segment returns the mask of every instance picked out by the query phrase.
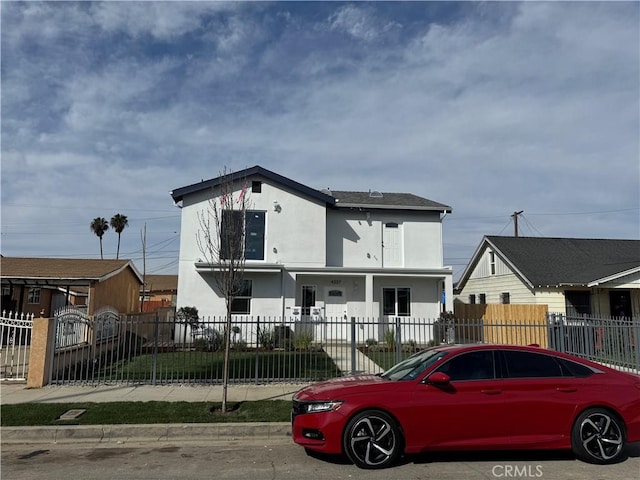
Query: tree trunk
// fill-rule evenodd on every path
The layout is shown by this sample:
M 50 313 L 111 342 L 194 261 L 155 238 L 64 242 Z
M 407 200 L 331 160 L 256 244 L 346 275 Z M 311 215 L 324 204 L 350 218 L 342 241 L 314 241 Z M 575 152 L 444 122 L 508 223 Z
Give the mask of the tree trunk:
M 227 395 L 229 376 L 230 345 L 231 322 L 231 318 L 230 303 L 227 308 L 226 325 L 224 334 L 225 340 L 224 362 L 223 369 L 223 389 L 222 404 L 221 409 L 224 414 L 227 410 Z

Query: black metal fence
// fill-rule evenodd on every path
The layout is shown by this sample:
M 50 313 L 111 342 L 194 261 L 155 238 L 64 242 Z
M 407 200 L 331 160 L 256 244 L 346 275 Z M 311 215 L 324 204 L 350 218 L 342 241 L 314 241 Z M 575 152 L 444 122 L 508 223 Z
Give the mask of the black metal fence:
M 492 323 L 481 321 L 461 321 L 454 318 L 422 319 L 395 317 L 384 319 L 352 319 L 234 317 L 231 323 L 229 377 L 231 383 L 309 382 L 356 373 L 379 373 L 417 350 L 442 343 L 466 343 L 531 344 L 566 352 L 630 371 L 640 371 L 640 350 L 637 345 L 640 334 L 640 320 L 634 319 L 575 318 L 552 314 L 543 322 L 515 321 Z M 226 322 L 224 317 L 201 319 L 197 322 L 179 322 L 172 315 L 143 314 L 130 316 L 93 318 L 77 316 L 58 321 L 56 328 L 58 341 L 51 363 L 50 384 L 82 383 L 87 384 L 121 383 L 128 384 L 213 384 L 222 382 Z

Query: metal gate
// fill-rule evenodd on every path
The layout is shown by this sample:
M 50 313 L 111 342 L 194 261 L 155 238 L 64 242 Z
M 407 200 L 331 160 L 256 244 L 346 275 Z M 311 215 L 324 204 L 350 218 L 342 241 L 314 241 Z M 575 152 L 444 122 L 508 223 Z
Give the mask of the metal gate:
M 32 327 L 34 315 L 30 314 L 7 312 L 3 311 L 0 320 L 0 381 L 23 381 L 27 380 Z
M 120 317 L 117 311 L 110 307 L 106 307 L 100 310 L 93 316 L 88 316 L 84 310 L 73 307 L 66 307 L 55 312 L 55 346 L 53 350 L 52 366 L 49 383 L 54 384 L 83 383 L 104 383 L 103 375 L 106 367 L 114 362 L 114 351 L 119 345 L 118 339 L 120 331 Z

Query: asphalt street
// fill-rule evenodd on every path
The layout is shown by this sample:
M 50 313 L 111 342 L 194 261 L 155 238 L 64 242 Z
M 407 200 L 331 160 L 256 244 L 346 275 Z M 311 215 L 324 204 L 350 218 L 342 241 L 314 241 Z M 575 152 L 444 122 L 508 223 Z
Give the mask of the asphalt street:
M 275 440 L 255 437 L 241 441 L 187 442 L 179 444 L 163 442 L 141 443 L 137 442 L 95 446 L 87 446 L 80 444 L 18 445 L 3 446 L 1 457 L 2 478 L 14 480 L 65 480 L 71 478 L 81 478 L 89 480 L 135 480 L 214 479 L 297 480 L 305 478 L 315 479 L 418 480 L 494 480 L 520 478 L 555 480 L 640 480 L 640 451 L 620 464 L 605 466 L 591 465 L 578 461 L 569 452 L 530 452 L 524 453 L 502 452 L 448 453 L 406 457 L 398 465 L 386 470 L 362 470 L 347 462 L 341 457 L 312 456 L 285 438 Z

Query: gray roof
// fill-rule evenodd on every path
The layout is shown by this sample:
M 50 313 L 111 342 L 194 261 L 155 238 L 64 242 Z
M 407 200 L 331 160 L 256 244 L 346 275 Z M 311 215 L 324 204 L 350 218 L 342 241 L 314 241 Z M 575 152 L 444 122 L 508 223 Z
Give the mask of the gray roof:
M 210 189 L 225 183 L 225 182 L 242 181 L 251 177 L 260 177 L 268 179 L 285 186 L 297 192 L 311 197 L 325 203 L 333 204 L 335 200 L 329 195 L 323 192 L 314 189 L 259 166 L 255 166 L 236 172 L 230 173 L 197 183 L 176 189 L 170 192 L 175 204 L 182 201 L 185 196 L 204 190 Z
M 255 166 L 240 171 L 217 177 L 173 190 L 170 193 L 175 203 L 182 201 L 185 196 L 214 187 L 229 181 L 238 181 L 254 177 L 262 177 L 285 186 L 297 192 L 325 203 L 330 207 L 347 208 L 391 209 L 414 210 L 427 210 L 451 213 L 451 207 L 408 193 L 353 192 L 343 191 L 317 190 L 266 169 L 260 166 Z
M 582 286 L 640 268 L 640 240 L 599 239 L 521 237 L 486 236 L 473 261 L 477 260 L 486 246 L 490 247 L 506 262 L 515 269 L 531 287 L 571 285 Z M 468 268 L 460 282 L 466 281 L 471 269 Z
M 407 193 L 367 192 L 335 191 L 329 192 L 336 200 L 336 207 L 368 208 L 424 210 L 430 210 L 450 213 L 452 211 L 451 207 L 419 196 Z

